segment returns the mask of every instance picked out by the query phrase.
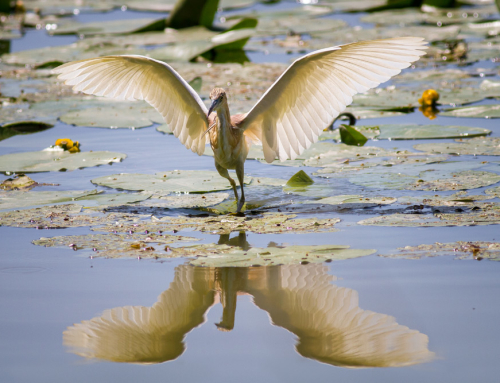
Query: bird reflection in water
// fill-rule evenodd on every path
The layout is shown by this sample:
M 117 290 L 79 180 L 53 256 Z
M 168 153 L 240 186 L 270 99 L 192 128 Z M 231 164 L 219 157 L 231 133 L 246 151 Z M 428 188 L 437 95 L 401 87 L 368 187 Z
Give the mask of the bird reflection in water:
M 229 331 L 234 328 L 237 295 L 250 294 L 256 306 L 268 312 L 274 325 L 285 328 L 297 336 L 296 350 L 302 356 L 333 365 L 345 367 L 392 367 L 413 365 L 431 360 L 435 354 L 428 350 L 428 336 L 398 324 L 393 317 L 361 309 L 358 305 L 358 293 L 354 290 L 333 285 L 335 277 L 327 273 L 328 267 L 323 264 L 308 264 L 242 268 L 210 268 L 181 265 L 176 268 L 174 279 L 169 288 L 160 295 L 153 307 L 127 306 L 106 310 L 103 315 L 71 326 L 63 334 L 63 342 L 71 351 L 83 357 L 130 363 L 159 363 L 176 359 L 185 351 L 184 339 L 187 333 L 205 322 L 205 315 L 212 306 L 220 302 L 223 306 L 222 320 L 216 325 L 219 330 Z M 236 242 L 248 247 L 244 232 L 235 237 L 221 236 L 220 243 Z

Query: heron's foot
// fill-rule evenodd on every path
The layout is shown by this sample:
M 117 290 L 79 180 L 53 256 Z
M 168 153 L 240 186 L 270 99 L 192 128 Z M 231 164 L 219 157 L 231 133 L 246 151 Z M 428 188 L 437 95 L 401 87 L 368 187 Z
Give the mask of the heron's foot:
M 237 209 L 236 213 L 240 213 L 245 203 L 245 199 L 243 195 L 242 198 L 238 201 L 237 208 Z

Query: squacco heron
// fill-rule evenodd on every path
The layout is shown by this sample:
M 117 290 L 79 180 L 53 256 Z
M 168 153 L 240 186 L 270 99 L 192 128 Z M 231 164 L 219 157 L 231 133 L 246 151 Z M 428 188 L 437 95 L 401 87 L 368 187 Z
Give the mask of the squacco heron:
M 426 44 L 421 37 L 404 37 L 360 42 L 318 50 L 295 60 L 266 92 L 248 113 L 230 116 L 227 95 L 224 89 L 216 88 L 210 93 L 211 105 L 208 109 L 193 88 L 168 64 L 147 57 L 135 55 L 108 56 L 71 62 L 57 67 L 54 72 L 76 91 L 111 98 L 133 100 L 145 100 L 160 112 L 174 134 L 186 147 L 199 155 L 204 154 L 205 146 L 209 141 L 214 153 L 215 166 L 221 176 L 228 179 L 233 189 L 237 203 L 237 214 L 241 211 L 245 201 L 243 186 L 244 165 L 251 143 L 261 144 L 266 161 L 294 159 L 313 143 L 317 141 L 318 137 L 351 102 L 354 95 L 375 87 L 388 80 L 425 54 Z M 242 191 L 239 199 L 236 183 L 229 175 L 228 169 L 235 170 Z

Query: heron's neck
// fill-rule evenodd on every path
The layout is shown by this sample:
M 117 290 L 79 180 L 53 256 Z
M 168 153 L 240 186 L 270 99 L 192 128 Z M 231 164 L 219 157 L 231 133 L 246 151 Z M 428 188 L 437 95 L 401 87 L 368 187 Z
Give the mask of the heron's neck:
M 223 104 L 217 110 L 217 115 L 219 122 L 218 126 L 217 127 L 219 131 L 222 130 L 231 129 L 231 118 L 229 108 L 227 102 L 228 101 L 223 101 Z

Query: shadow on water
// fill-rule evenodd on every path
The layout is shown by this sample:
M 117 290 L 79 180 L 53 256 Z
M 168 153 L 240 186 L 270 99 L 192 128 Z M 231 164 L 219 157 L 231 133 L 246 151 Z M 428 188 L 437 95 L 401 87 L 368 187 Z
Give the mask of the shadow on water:
M 105 311 L 102 315 L 67 328 L 63 334 L 63 342 L 71 352 L 86 358 L 126 363 L 154 364 L 173 360 L 181 356 L 186 348 L 185 338 L 188 333 L 206 321 L 206 315 L 212 306 L 221 303 L 223 307 L 222 319 L 216 325 L 220 331 L 230 331 L 234 328 L 237 297 L 241 295 L 252 295 L 255 306 L 269 313 L 273 325 L 287 329 L 297 337 L 296 351 L 304 357 L 332 365 L 344 367 L 397 367 L 418 364 L 432 360 L 435 354 L 428 350 L 428 336 L 397 323 L 394 317 L 361 309 L 357 291 L 331 284 L 336 278 L 327 273 L 329 267 L 320 264 L 241 268 L 209 268 L 181 265 L 176 268 L 174 279 L 169 288 L 160 295 L 153 307 L 133 306 L 117 307 Z M 222 243 L 237 242 L 247 246 L 244 232 L 236 237 L 221 236 Z

